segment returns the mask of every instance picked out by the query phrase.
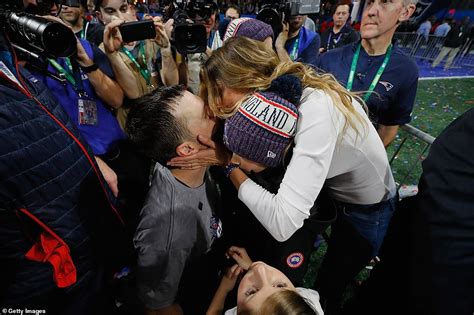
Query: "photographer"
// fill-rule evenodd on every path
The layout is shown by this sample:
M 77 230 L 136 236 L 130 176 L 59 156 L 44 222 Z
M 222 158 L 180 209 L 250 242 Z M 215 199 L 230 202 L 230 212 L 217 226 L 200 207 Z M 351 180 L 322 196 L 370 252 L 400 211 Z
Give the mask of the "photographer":
M 105 52 L 110 61 L 118 82 L 123 89 L 126 96 L 130 99 L 135 99 L 152 91 L 158 87 L 162 81 L 164 85 L 178 84 L 178 74 L 175 60 L 172 55 L 169 39 L 165 31 L 165 27 L 158 16 L 153 18 L 156 32 L 156 38 L 130 43 L 123 43 L 118 26 L 125 22 L 132 22 L 137 20 L 133 6 L 129 4 L 127 0 L 96 0 L 97 17 L 105 24 L 104 40 L 103 45 L 100 46 Z M 127 114 L 129 108 L 123 107 L 117 112 L 117 118 L 122 128 L 124 127 Z M 161 65 L 157 65 L 157 61 L 161 55 Z
M 306 16 L 299 15 L 297 16 L 291 16 L 288 23 L 283 22 L 283 29 L 278 36 L 275 43 L 275 47 L 279 58 L 283 61 L 299 61 L 307 64 L 314 65 L 316 64 L 319 54 L 320 42 L 320 37 L 318 34 L 307 29 L 303 26 Z
M 87 0 L 67 0 L 61 9 L 60 17 L 67 25 L 71 27 L 76 36 L 81 39 L 86 40 L 98 46 L 102 43 L 103 39 L 104 27 L 102 24 L 95 22 L 95 23 L 87 21 L 85 17 L 87 10 Z
M 109 258 L 104 236 L 115 237 L 114 230 L 120 231 L 122 219 L 114 206 L 114 200 L 104 180 L 89 148 L 66 113 L 43 83 L 23 68 L 18 61 L 12 47 L 10 38 L 22 37 L 24 46 L 29 47 L 25 36 L 20 32 L 13 31 L 10 27 L 12 14 L 23 13 L 22 1 L 3 1 L 0 5 L 1 26 L 0 41 L 0 114 L 2 121 L 0 128 L 1 141 L 0 150 L 0 257 L 2 285 L 0 291 L 0 305 L 4 307 L 43 310 L 48 314 L 85 314 L 108 313 L 102 309 L 105 280 L 103 274 L 104 264 Z M 43 26 L 49 24 L 31 15 L 22 15 L 24 24 L 28 23 Z M 42 5 L 49 4 L 44 14 L 48 14 L 53 2 L 42 1 Z M 107 234 L 100 229 L 101 225 L 107 225 Z M 52 37 L 56 42 L 66 40 Z M 34 7 L 36 3 L 29 2 L 30 7 Z M 68 37 L 74 39 L 73 33 Z
M 204 19 L 204 25 L 206 29 L 207 48 L 205 53 L 195 53 L 187 55 L 187 81 L 187 86 L 192 90 L 194 94 L 197 94 L 199 91 L 200 80 L 199 75 L 201 67 L 207 60 L 212 54 L 212 51 L 222 46 L 222 42 L 219 35 L 219 32 L 215 30 L 216 23 L 216 19 L 218 14 L 218 8 L 214 1 L 210 0 L 206 0 L 205 3 L 210 6 L 211 10 L 210 16 Z

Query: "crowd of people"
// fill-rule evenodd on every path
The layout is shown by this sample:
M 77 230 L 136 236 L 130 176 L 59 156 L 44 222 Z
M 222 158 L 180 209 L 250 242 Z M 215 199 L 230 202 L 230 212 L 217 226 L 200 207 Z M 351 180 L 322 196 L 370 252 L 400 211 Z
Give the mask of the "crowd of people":
M 374 310 L 370 299 L 354 297 L 357 303 L 344 308 L 343 292 L 365 266 L 384 252 L 384 239 L 400 201 L 385 149 L 396 137 L 399 126 L 409 123 L 417 90 L 418 74 L 416 63 L 391 42 L 397 27 L 414 13 L 417 0 L 369 0 L 364 10 L 359 32 L 350 27 L 351 1 L 341 1 L 332 6 L 333 23 L 321 35 L 305 15 L 292 16 L 283 22 L 278 32 L 262 21 L 240 15 L 255 12 L 257 2 L 247 1 L 243 8 L 234 3 L 222 8 L 211 0 L 206 0 L 212 13 L 200 22 L 206 28 L 206 51 L 186 54 L 178 53 L 173 35 L 174 20 L 145 14 L 142 18 L 152 20 L 156 34 L 154 38 L 124 43 L 120 30 L 122 23 L 137 21 L 140 7 L 127 0 L 70 0 L 59 6 L 54 0 L 43 16 L 69 27 L 76 36 L 76 53 L 70 57 L 27 59 L 13 49 L 7 32 L 0 35 L 0 130 L 2 137 L 0 156 L 0 251 L 1 271 L 0 306 L 8 310 L 22 309 L 45 310 L 46 314 L 368 314 L 398 314 L 398 307 Z M 311 264 L 310 257 L 321 234 L 329 228 L 328 248 L 314 283 L 305 288 L 303 279 Z M 421 307 L 423 314 L 445 314 L 445 304 L 427 299 Z M 461 297 L 472 295 L 472 268 L 460 286 L 467 289 Z M 472 314 L 472 301 L 458 304 L 456 314 Z M 39 6 L 36 0 L 20 0 L 26 12 Z M 473 148 L 472 139 L 460 136 L 458 145 Z M 375 285 L 368 281 L 374 291 L 383 291 L 390 283 Z M 423 196 L 422 211 L 427 211 L 430 196 Z M 433 284 L 433 297 L 444 291 L 436 291 L 444 282 Z M 450 294 L 449 303 L 455 303 L 459 295 Z M 464 190 L 457 197 L 473 198 Z M 223 9 L 224 21 L 219 21 L 219 9 Z M 398 305 L 411 308 L 408 299 Z M 468 271 L 471 261 L 465 260 L 463 266 Z M 466 164 L 473 173 L 472 160 Z

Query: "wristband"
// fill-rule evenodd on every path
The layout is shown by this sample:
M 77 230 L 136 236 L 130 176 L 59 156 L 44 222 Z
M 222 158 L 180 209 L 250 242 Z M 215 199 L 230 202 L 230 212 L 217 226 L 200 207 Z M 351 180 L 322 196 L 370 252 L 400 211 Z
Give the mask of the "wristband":
M 94 63 L 92 65 L 88 66 L 81 66 L 82 71 L 85 73 L 90 73 L 99 69 L 98 65 Z
M 230 162 L 224 169 L 224 173 L 225 177 L 229 178 L 230 175 L 232 171 L 236 169 L 236 168 L 240 168 L 240 164 L 238 163 L 234 163 Z

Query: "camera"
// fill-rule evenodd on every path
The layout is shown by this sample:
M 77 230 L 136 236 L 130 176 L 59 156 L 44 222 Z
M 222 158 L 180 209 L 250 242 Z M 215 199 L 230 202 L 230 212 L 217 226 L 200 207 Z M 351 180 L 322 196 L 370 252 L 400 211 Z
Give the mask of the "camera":
M 13 45 L 20 53 L 30 54 L 36 56 L 41 55 L 54 58 L 59 57 L 68 57 L 76 53 L 76 37 L 70 28 L 60 23 L 49 20 L 37 15 L 44 15 L 48 14 L 55 3 L 60 8 L 62 2 L 50 0 L 37 1 L 38 6 L 23 8 L 23 1 L 8 0 L 0 2 L 0 28 L 5 31 Z
M 184 55 L 192 53 L 201 53 L 206 51 L 207 45 L 207 36 L 204 22 L 210 19 L 213 13 L 217 11 L 217 6 L 213 1 L 205 0 L 191 0 L 189 1 L 170 1 L 163 12 L 163 16 L 165 21 L 170 18 L 174 18 L 174 29 L 172 39 L 178 52 Z
M 270 25 L 274 32 L 276 38 L 282 29 L 282 21 L 288 22 L 291 16 L 304 15 L 319 13 L 320 4 L 320 0 L 274 0 L 276 1 L 268 0 L 260 1 L 261 9 L 258 13 L 256 18 Z

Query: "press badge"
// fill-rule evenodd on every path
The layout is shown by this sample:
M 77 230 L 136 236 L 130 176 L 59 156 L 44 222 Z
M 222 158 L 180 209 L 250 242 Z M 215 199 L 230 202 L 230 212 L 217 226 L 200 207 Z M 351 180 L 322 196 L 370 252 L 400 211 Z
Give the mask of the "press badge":
M 95 101 L 88 99 L 80 98 L 78 101 L 78 112 L 79 124 L 82 125 L 92 125 L 94 126 L 98 124 L 98 121 L 97 106 Z

